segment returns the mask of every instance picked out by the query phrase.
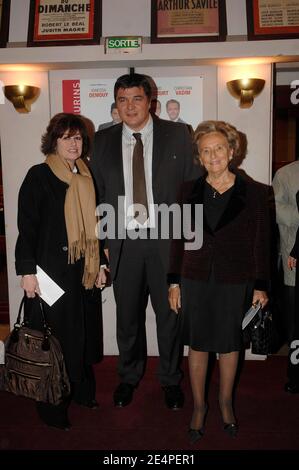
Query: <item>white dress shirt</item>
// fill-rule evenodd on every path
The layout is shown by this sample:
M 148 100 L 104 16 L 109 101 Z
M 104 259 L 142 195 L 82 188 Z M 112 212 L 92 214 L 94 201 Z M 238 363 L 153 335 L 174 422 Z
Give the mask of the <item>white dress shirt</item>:
M 144 152 L 144 163 L 146 186 L 147 199 L 149 212 L 149 217 L 144 224 L 140 224 L 134 217 L 133 202 L 133 172 L 132 168 L 133 160 L 133 152 L 136 141 L 135 137 L 132 135 L 136 132 L 123 123 L 122 140 L 122 149 L 123 167 L 125 190 L 125 225 L 128 230 L 138 227 L 143 228 L 150 228 L 154 227 L 155 223 L 154 205 L 152 185 L 152 164 L 153 142 L 153 121 L 150 115 L 145 127 L 139 131 L 142 140 Z

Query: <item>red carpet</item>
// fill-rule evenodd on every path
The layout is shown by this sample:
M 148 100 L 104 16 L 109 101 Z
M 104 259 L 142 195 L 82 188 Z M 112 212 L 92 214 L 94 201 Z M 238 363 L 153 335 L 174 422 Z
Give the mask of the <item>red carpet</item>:
M 0 393 L 0 450 L 147 450 L 246 450 L 299 450 L 299 395 L 290 395 L 283 391 L 287 357 L 272 356 L 267 361 L 245 361 L 237 392 L 236 405 L 236 413 L 240 427 L 237 439 L 230 439 L 222 430 L 221 419 L 217 404 L 218 374 L 218 365 L 214 368 L 209 395 L 210 408 L 207 418 L 205 435 L 201 441 L 194 446 L 189 446 L 186 434 L 192 411 L 192 398 L 189 384 L 186 358 L 184 362 L 185 378 L 183 382 L 186 400 L 183 410 L 175 412 L 168 410 L 164 404 L 164 397 L 155 375 L 157 358 L 149 358 L 146 375 L 135 393 L 133 402 L 124 409 L 113 408 L 112 397 L 113 390 L 118 383 L 116 372 L 116 357 L 106 357 L 96 368 L 98 389 L 97 398 L 100 403 L 100 410 L 87 410 L 73 403 L 70 408 L 70 418 L 73 428 L 68 432 L 48 428 L 40 422 L 35 412 L 34 403 L 29 400 L 13 396 L 4 392 Z

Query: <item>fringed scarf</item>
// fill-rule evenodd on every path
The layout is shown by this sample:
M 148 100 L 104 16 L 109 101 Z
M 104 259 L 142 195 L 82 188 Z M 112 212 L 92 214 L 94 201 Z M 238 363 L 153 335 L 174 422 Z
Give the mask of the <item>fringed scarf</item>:
M 68 263 L 73 264 L 83 256 L 85 260 L 84 271 L 82 283 L 86 289 L 91 289 L 94 285 L 97 274 L 99 270 L 99 242 L 96 236 L 96 227 L 97 221 L 95 213 L 96 207 L 94 186 L 90 172 L 87 166 L 80 158 L 76 160 L 76 165 L 79 171 L 78 173 L 73 173 L 66 162 L 65 162 L 58 156 L 54 154 L 49 154 L 45 161 L 57 178 L 66 183 L 69 187 L 66 193 L 64 209 L 66 226 L 68 241 Z

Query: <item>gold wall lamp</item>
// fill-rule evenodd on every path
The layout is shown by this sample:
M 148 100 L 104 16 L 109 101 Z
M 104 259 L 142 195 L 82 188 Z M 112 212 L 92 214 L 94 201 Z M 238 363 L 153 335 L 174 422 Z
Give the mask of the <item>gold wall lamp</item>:
M 240 108 L 248 108 L 252 106 L 254 99 L 263 89 L 265 84 L 265 80 L 261 79 L 253 78 L 246 78 L 234 80 L 227 82 L 227 87 L 231 95 L 239 100 L 239 104 Z
M 11 101 L 16 110 L 20 113 L 27 113 L 31 111 L 31 105 L 38 97 L 40 93 L 40 88 L 32 86 L 26 85 L 9 85 L 3 87 L 5 97 L 10 101 Z

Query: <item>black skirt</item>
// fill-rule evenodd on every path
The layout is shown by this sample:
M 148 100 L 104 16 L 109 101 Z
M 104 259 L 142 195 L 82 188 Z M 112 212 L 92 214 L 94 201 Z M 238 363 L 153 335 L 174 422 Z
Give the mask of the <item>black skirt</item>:
M 218 283 L 211 274 L 210 280 L 206 282 L 182 278 L 182 305 L 183 327 L 183 341 L 185 345 L 189 345 L 193 350 L 222 353 L 227 353 L 241 350 L 243 346 L 242 331 L 241 325 L 245 313 L 252 303 L 253 287 L 253 282 L 247 282 L 238 284 Z

